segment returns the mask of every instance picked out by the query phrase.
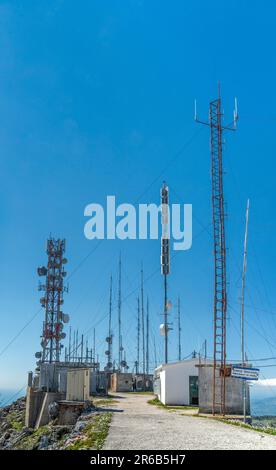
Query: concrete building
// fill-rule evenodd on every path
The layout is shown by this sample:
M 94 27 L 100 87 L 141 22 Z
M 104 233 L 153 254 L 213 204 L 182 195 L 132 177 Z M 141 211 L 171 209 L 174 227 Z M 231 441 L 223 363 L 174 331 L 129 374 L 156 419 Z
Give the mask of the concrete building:
M 137 374 L 117 372 L 111 375 L 110 382 L 110 388 L 112 392 L 134 392 L 149 391 L 153 391 L 153 375 L 151 374 Z
M 107 374 L 90 367 L 84 367 L 72 365 L 68 363 L 60 363 L 56 364 L 42 363 L 38 374 L 34 376 L 30 373 L 28 375 L 28 380 L 25 423 L 27 427 L 39 427 L 48 423 L 50 419 L 49 410 L 49 406 L 55 402 L 59 405 L 59 419 L 69 421 L 75 413 L 80 412 L 86 401 L 92 401 L 94 395 L 107 395 Z
M 198 359 L 192 359 L 160 365 L 159 367 L 155 369 L 154 380 L 154 390 L 161 402 L 166 405 L 198 405 Z
M 199 412 L 204 413 L 213 413 L 213 364 L 202 364 L 198 366 L 199 375 L 198 373 L 199 404 Z M 241 380 L 230 376 L 225 378 L 226 391 L 225 404 L 225 413 L 229 415 L 243 415 L 243 380 Z M 246 408 L 246 414 L 250 417 L 250 396 L 248 383 L 246 382 L 247 391 Z M 219 381 L 219 369 L 216 373 Z
M 132 374 L 130 373 L 122 373 L 116 372 L 111 375 L 111 385 L 110 387 L 112 392 L 129 392 L 133 391 L 133 385 Z

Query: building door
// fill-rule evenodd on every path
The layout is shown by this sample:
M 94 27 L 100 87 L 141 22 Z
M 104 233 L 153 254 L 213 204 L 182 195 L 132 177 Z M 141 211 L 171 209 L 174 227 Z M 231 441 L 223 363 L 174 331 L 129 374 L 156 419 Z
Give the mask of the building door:
M 189 399 L 190 405 L 198 405 L 198 376 L 190 376 L 189 379 Z

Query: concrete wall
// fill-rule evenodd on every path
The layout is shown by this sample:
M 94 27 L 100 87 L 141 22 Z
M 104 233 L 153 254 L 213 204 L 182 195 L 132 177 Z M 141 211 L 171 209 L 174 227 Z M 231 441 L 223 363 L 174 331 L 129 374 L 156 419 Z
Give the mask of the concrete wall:
M 49 423 L 50 419 L 49 412 L 49 407 L 50 403 L 57 402 L 60 400 L 64 399 L 64 394 L 62 394 L 58 392 L 48 392 L 44 393 L 43 401 L 38 415 L 37 418 L 35 426 L 36 429 Z
M 46 393 L 40 390 L 35 390 L 35 389 L 31 387 L 27 387 L 26 402 L 25 427 L 26 426 L 32 428 L 34 428 L 37 420 L 38 415 L 40 411 L 41 407 L 45 394 Z
M 203 413 L 213 413 L 213 366 L 199 366 L 199 411 Z M 226 406 L 225 413 L 232 415 L 243 415 L 243 381 L 229 376 L 231 377 L 226 377 L 226 398 L 225 400 Z M 247 390 L 247 415 L 250 415 L 250 398 L 248 385 L 246 382 Z M 219 370 L 217 370 L 216 374 L 219 384 Z M 220 412 L 218 408 L 216 412 Z
M 160 380 L 160 392 L 158 396 L 159 400 L 164 404 L 169 405 L 190 405 L 190 376 L 198 377 L 198 369 L 196 366 L 198 363 L 198 359 L 194 359 L 187 361 L 180 361 L 180 362 L 163 365 L 156 369 L 155 374 L 155 378 Z
M 59 408 L 58 425 L 74 425 L 83 410 L 84 406 L 83 402 L 75 402 L 60 401 L 59 404 Z

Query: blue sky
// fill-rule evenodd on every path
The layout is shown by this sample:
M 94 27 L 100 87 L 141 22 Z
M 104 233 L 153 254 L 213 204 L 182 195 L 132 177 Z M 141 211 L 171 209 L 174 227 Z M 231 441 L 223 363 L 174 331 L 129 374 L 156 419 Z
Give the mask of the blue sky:
M 171 202 L 193 203 L 194 218 L 193 222 L 194 240 L 192 250 L 178 254 L 173 258 L 169 283 L 169 296 L 173 304 L 171 319 L 175 323 L 177 294 L 182 298 L 183 356 L 200 347 L 206 337 L 208 344 L 208 354 L 212 354 L 212 324 L 213 268 L 211 227 L 209 129 L 197 126 L 193 120 L 193 102 L 197 99 L 199 117 L 207 119 L 209 101 L 216 97 L 218 79 L 221 83 L 225 115 L 232 119 L 234 96 L 238 97 L 240 118 L 237 133 L 225 135 L 225 195 L 228 215 L 227 228 L 229 297 L 228 358 L 240 358 L 239 305 L 246 199 L 251 199 L 246 307 L 248 356 L 252 359 L 276 357 L 275 243 L 275 136 L 276 114 L 274 41 L 276 2 L 238 1 L 150 1 L 23 1 L 0 2 L 0 74 L 1 218 L 0 309 L 1 313 L 0 350 L 4 349 L 40 308 L 36 267 L 46 262 L 45 245 L 48 234 L 66 238 L 70 292 L 66 297 L 64 309 L 71 317 L 71 325 L 92 339 L 92 329 L 96 326 L 96 350 L 104 360 L 107 323 L 109 277 L 112 272 L 116 283 L 119 251 L 123 254 L 123 340 L 131 368 L 136 357 L 136 302 L 140 265 L 143 260 L 145 275 L 145 293 L 149 295 L 151 331 L 150 337 L 151 355 L 154 335 L 156 339 L 158 361 L 163 359 L 163 345 L 158 330 L 162 305 L 162 279 L 159 271 L 160 247 L 158 241 L 105 241 L 99 245 L 84 238 L 84 207 L 91 202 L 105 203 L 106 195 L 115 195 L 118 202 L 159 202 L 159 190 L 163 178 L 169 183 Z M 27 371 L 35 367 L 34 354 L 39 348 L 43 316 L 41 311 L 0 356 L 0 387 L 9 389 L 24 386 Z M 176 328 L 170 333 L 170 360 L 177 359 Z M 262 368 L 262 377 L 276 377 L 276 366 Z M 276 365 L 276 359 L 272 359 L 254 364 Z M 114 335 L 117 330 L 115 308 L 114 313 Z

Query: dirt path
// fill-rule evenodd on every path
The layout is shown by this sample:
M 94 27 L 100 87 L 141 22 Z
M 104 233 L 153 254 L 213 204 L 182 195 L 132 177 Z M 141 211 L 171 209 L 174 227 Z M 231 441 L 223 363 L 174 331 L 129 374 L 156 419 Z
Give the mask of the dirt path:
M 117 449 L 126 450 L 172 450 L 221 449 L 225 450 L 236 449 L 240 450 L 245 449 L 264 450 L 271 449 L 276 450 L 276 437 L 226 424 L 209 419 L 181 415 L 181 411 L 173 412 L 148 404 L 149 396 L 145 395 L 119 393 L 116 397 L 117 404 L 111 404 L 114 412 L 109 432 L 104 449 L 113 450 Z

